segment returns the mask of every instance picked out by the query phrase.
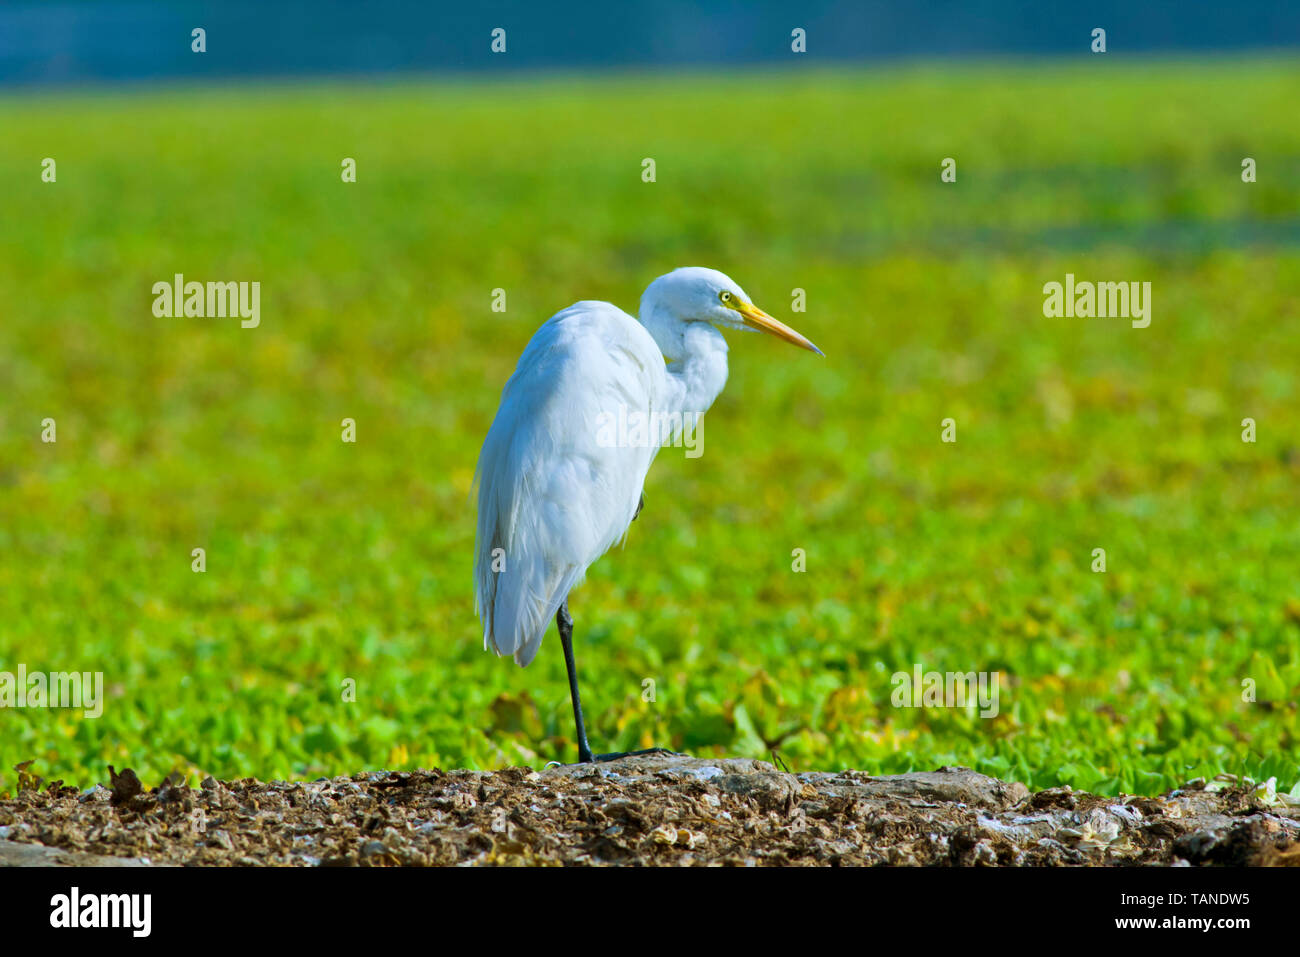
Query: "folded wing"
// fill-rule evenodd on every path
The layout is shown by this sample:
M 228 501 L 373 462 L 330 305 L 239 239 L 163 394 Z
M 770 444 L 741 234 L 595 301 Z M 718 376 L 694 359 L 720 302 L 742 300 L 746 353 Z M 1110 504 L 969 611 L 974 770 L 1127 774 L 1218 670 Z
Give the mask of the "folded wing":
M 580 302 L 548 319 L 531 339 L 503 393 L 501 403 L 477 463 L 478 505 L 475 574 L 477 608 L 484 627 L 484 645 L 524 666 L 530 663 L 561 603 L 597 558 L 623 538 L 636 512 L 647 471 L 658 448 L 655 436 L 642 445 L 628 444 L 616 424 L 640 413 L 650 419 L 665 390 L 664 359 L 647 331 L 635 319 L 606 302 Z

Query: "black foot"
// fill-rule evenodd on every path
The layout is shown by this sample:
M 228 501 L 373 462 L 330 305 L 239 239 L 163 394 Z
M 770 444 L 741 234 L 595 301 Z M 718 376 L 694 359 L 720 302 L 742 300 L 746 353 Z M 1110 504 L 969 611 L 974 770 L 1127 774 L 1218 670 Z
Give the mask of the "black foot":
M 651 748 L 633 751 L 598 754 L 589 757 L 588 761 L 601 762 L 606 762 L 628 757 L 657 754 L 666 755 L 676 755 L 680 753 L 659 747 Z

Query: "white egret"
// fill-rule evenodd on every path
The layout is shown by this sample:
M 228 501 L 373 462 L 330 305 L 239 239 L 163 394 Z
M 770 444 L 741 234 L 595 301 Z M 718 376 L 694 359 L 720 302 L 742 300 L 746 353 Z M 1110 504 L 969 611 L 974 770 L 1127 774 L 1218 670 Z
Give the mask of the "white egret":
M 475 569 L 477 609 L 483 624 L 484 646 L 525 666 L 533 660 L 554 615 L 565 655 L 581 762 L 612 759 L 623 754 L 592 755 L 585 729 L 572 644 L 572 627 L 567 598 L 591 564 L 622 538 L 641 510 L 644 479 L 662 440 L 673 437 L 652 432 L 649 442 L 609 441 L 609 419 L 639 414 L 647 421 L 688 422 L 707 411 L 726 383 L 728 345 L 719 329 L 761 330 L 821 355 L 810 341 L 752 304 L 742 289 L 721 271 L 686 266 L 658 278 L 643 292 L 638 320 L 605 301 L 581 301 L 553 315 L 534 333 L 507 385 L 480 454 L 476 479 L 479 485 Z

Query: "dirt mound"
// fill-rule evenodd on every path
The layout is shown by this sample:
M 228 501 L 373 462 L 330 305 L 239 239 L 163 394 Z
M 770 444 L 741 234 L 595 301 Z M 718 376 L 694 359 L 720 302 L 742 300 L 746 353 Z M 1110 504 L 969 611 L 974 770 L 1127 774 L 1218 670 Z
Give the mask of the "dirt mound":
M 0 804 L 0 864 L 389 865 L 515 864 L 960 865 L 1300 864 L 1300 811 L 1259 788 L 1195 784 L 1159 797 L 1098 797 L 1061 788 L 1035 792 L 961 768 L 874 778 L 857 772 L 789 774 L 761 761 L 656 755 L 541 770 L 387 772 L 305 782 L 205 781 L 196 789 L 174 779 L 146 792 L 132 772 L 111 773 L 111 787 L 26 789 Z

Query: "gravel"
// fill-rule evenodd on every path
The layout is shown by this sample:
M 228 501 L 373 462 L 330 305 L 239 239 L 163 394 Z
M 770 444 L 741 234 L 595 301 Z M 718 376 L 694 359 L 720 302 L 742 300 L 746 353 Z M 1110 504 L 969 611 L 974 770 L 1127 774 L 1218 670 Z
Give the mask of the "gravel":
M 854 772 L 790 774 L 761 761 L 649 755 L 600 764 L 531 769 L 380 772 L 304 782 L 204 779 L 197 788 L 174 777 L 147 791 L 129 768 L 84 791 L 56 782 L 39 790 L 30 786 L 0 803 L 0 865 L 365 866 L 611 864 L 680 865 L 1217 865 L 1300 864 L 1300 809 L 1254 782 L 1196 782 L 1159 797 L 1100 797 L 1061 787 L 1035 792 L 961 768 L 879 777 Z

